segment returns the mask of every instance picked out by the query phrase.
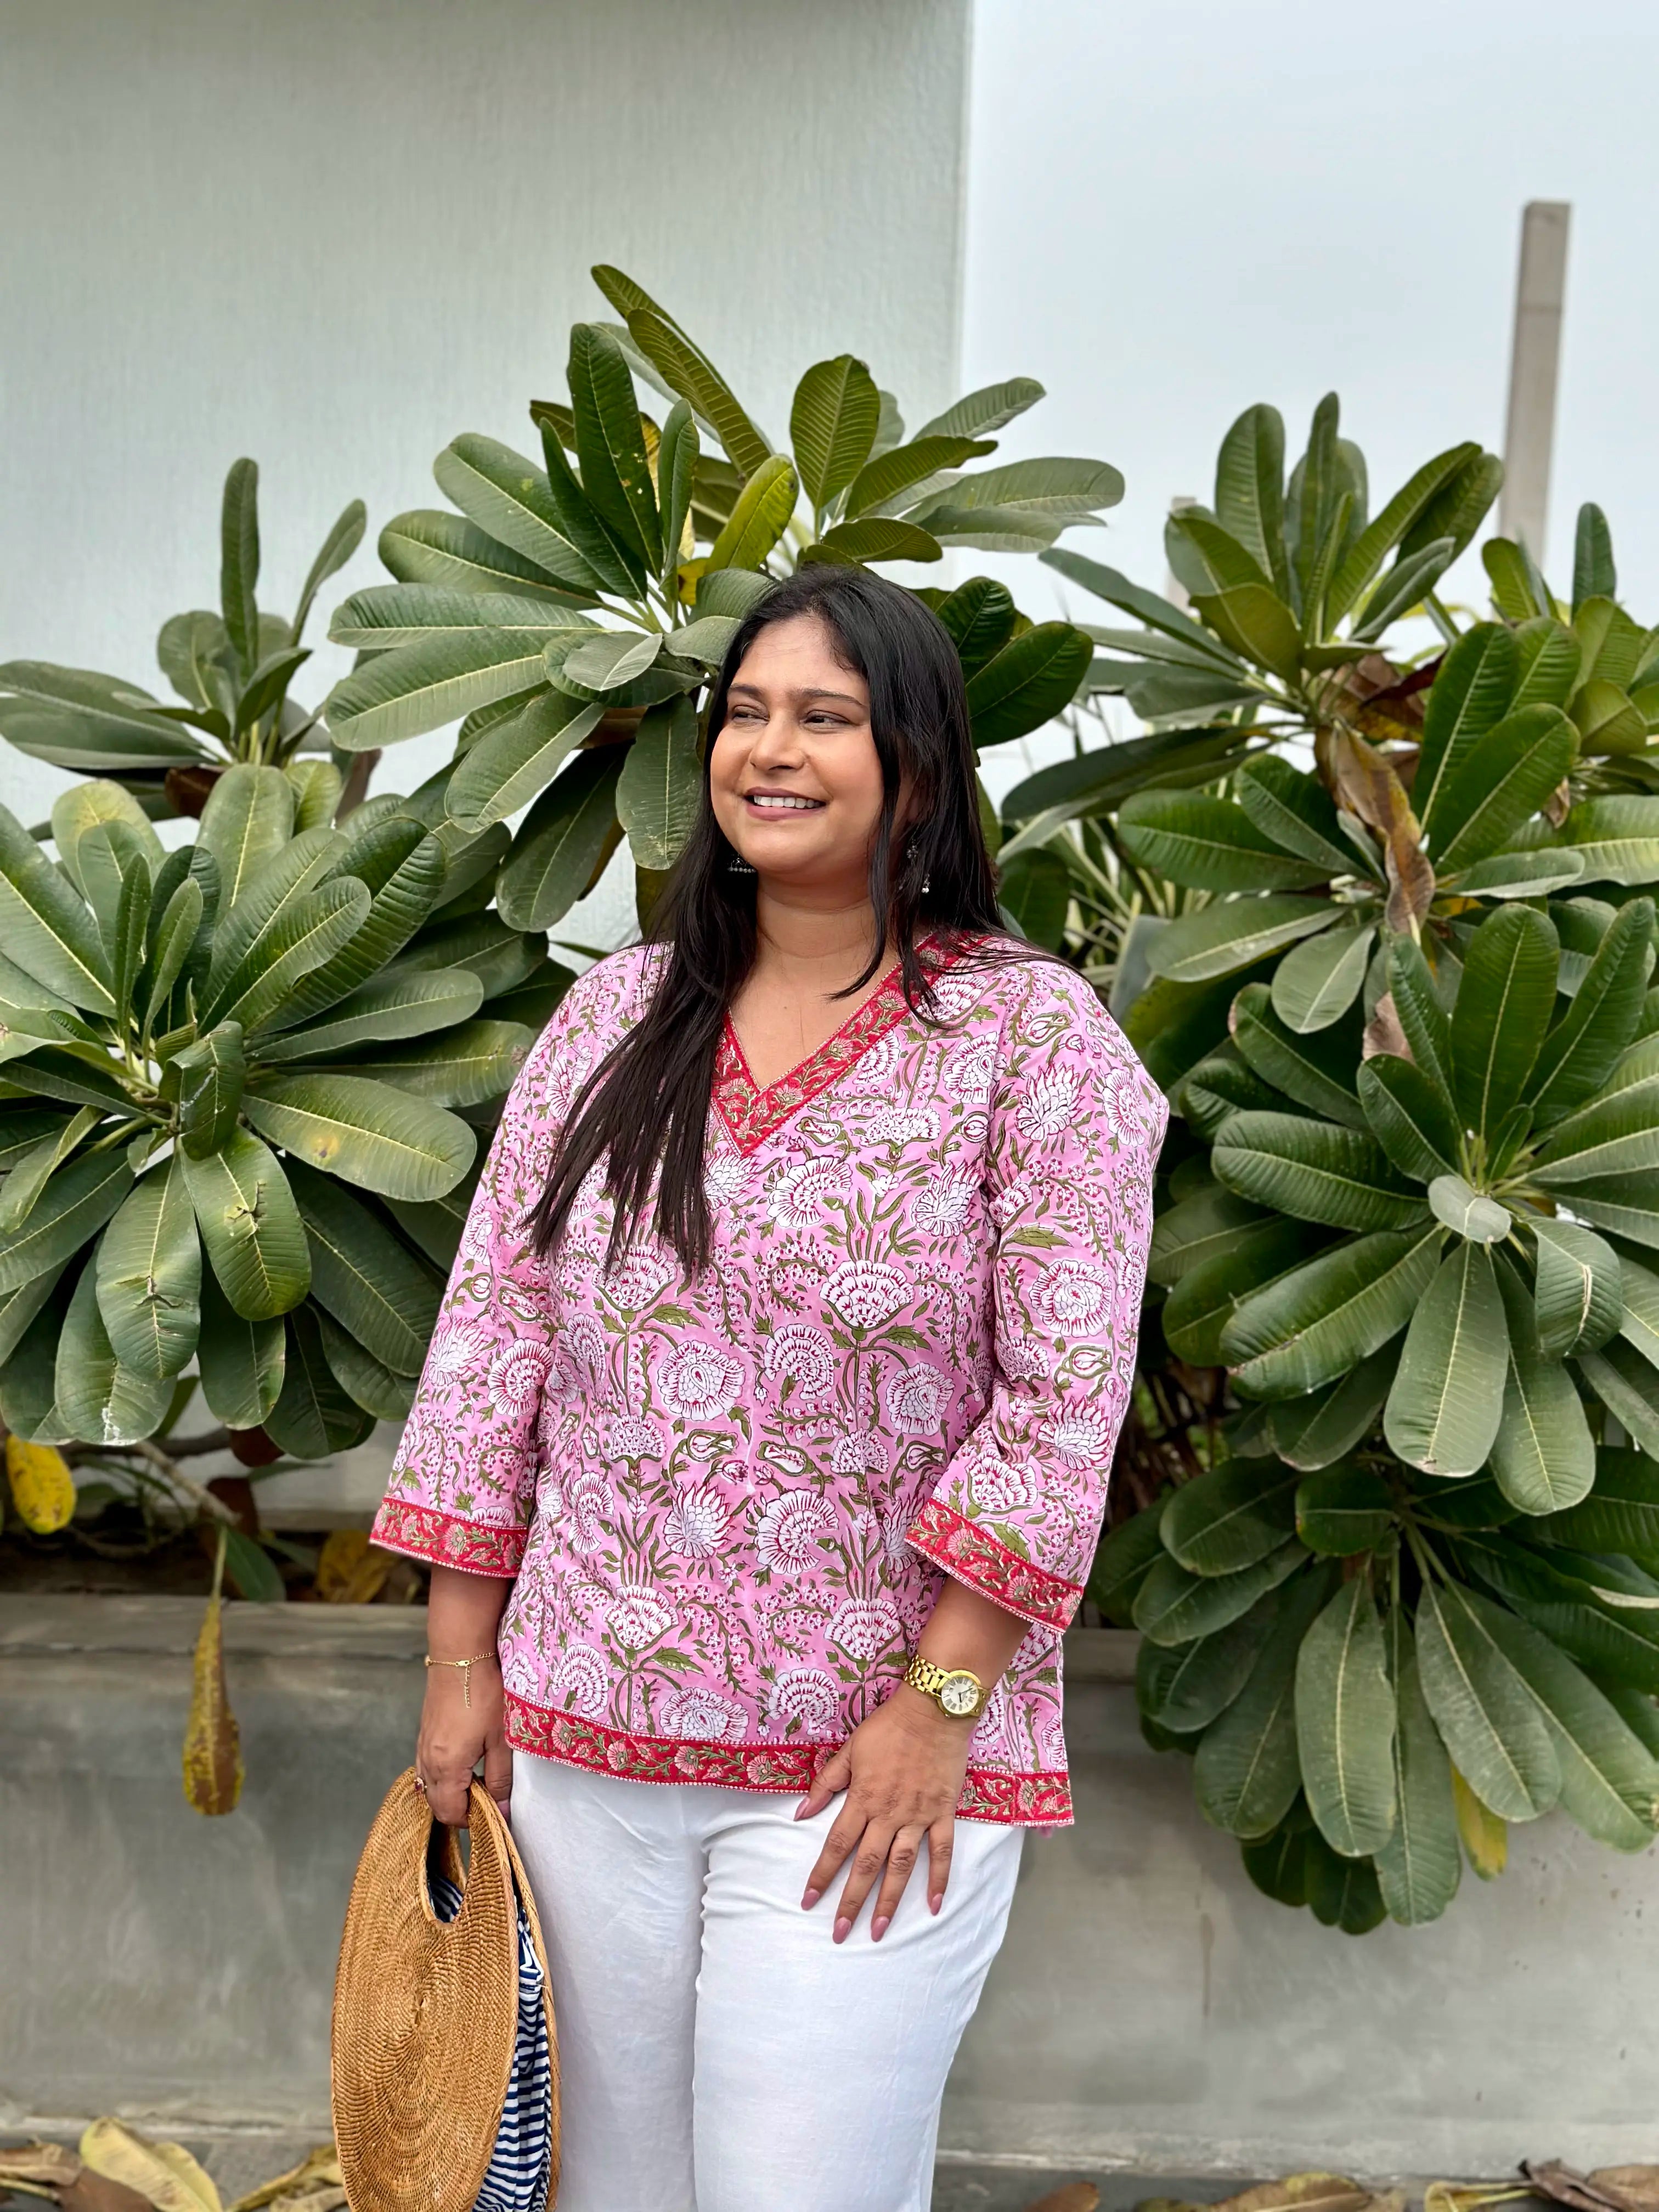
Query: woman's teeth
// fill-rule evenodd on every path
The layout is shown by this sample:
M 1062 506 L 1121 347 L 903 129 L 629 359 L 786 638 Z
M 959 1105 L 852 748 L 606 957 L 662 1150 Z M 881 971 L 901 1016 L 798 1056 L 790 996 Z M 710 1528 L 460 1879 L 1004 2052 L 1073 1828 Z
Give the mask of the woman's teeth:
M 823 807 L 823 802 L 797 796 L 751 793 L 747 795 L 747 803 L 757 808 L 773 811 L 816 811 Z

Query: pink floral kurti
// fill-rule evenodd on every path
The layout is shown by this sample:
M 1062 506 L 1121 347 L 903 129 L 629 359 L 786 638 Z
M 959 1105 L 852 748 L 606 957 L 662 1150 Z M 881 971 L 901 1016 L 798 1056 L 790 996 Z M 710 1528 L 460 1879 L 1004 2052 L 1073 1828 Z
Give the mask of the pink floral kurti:
M 896 975 L 810 1060 L 765 1091 L 756 1087 L 729 1024 L 719 1057 L 705 1158 L 714 1256 L 695 1281 L 654 1237 L 604 1272 L 611 1206 L 591 1175 L 551 1266 L 532 1255 L 521 1223 L 544 1185 L 557 1130 L 583 1078 L 641 1011 L 656 956 L 637 947 L 600 962 L 572 987 L 520 1076 L 477 1194 L 374 1535 L 389 1549 L 517 1581 L 500 1638 L 511 1741 L 520 1749 L 630 1778 L 802 1790 L 821 1758 L 895 1686 L 948 1573 L 1032 1625 L 974 1732 L 963 1814 L 1020 1825 L 1063 1825 L 1072 1815 L 1061 1725 L 1060 1640 L 1086 1578 L 1131 1378 L 1164 1103 L 1087 985 L 1065 967 L 1027 959 L 992 969 L 947 963 L 936 985 L 939 1029 L 908 1011 Z

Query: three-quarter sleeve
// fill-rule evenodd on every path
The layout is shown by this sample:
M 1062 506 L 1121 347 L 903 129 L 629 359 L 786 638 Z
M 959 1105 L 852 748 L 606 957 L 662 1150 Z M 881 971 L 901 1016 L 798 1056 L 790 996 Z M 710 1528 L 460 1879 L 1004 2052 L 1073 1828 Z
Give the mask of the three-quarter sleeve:
M 1152 1225 L 1152 1177 L 1168 1117 L 1164 1100 L 1087 985 L 1067 969 L 1034 963 L 1028 989 L 1013 996 L 1004 1031 L 987 1133 L 985 1187 L 996 1237 L 989 1399 L 908 1528 L 908 1541 L 944 1571 L 1032 1625 L 1058 1632 L 1069 1625 L 1082 1595 L 1103 1518 L 1114 1448 L 1132 1390 L 1139 1312 Z
M 546 1266 L 532 1250 L 526 1218 L 542 1189 L 582 1055 L 571 1034 L 579 984 L 563 1000 L 515 1080 L 475 1193 L 409 1417 L 373 1531 L 376 1545 L 438 1564 L 510 1579 L 521 1565 L 535 1504 L 538 1422 L 543 1390 L 554 1360 L 554 1334 L 546 1295 Z

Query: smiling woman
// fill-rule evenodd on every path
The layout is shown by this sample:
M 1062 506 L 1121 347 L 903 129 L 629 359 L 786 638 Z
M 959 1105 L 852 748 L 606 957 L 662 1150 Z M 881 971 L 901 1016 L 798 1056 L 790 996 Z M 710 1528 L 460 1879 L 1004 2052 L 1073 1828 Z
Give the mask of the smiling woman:
M 438 1818 L 460 1820 L 474 1765 L 507 1801 L 549 1937 L 563 2083 L 562 2212 L 647 2203 L 699 2212 L 922 2211 L 945 2075 L 1004 1930 L 1024 1829 L 1070 1820 L 1058 1654 L 1094 1549 L 1114 1442 L 1128 1397 L 1164 1102 L 1079 976 L 1002 933 L 978 813 L 961 666 L 943 626 L 916 599 L 861 571 L 816 566 L 783 582 L 744 618 L 714 692 L 700 818 L 653 914 L 653 941 L 597 963 L 567 994 L 516 1086 L 481 1183 L 376 1533 L 381 1543 L 432 1560 L 431 1673 L 416 1765 Z M 832 1929 L 812 1911 L 837 1884 Z M 847 1944 L 867 1903 L 869 1941 Z

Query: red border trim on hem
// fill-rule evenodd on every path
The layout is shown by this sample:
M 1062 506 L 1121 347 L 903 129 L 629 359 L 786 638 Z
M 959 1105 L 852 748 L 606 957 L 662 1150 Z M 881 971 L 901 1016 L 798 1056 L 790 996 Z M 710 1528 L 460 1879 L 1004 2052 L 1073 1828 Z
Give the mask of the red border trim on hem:
M 1062 1632 L 1070 1625 L 1083 1595 L 1083 1587 L 1039 1566 L 1009 1549 L 985 1527 L 934 1499 L 928 1500 L 906 1533 L 910 1545 L 954 1577 L 1003 1607 L 1035 1624 Z
M 536 1705 L 508 1689 L 506 1695 L 507 1738 L 514 1749 L 622 1779 L 668 1784 L 704 1784 L 772 1794 L 803 1793 L 837 1746 L 823 1742 L 725 1743 L 666 1739 L 612 1729 L 598 1722 Z M 1051 1771 L 1015 1772 L 970 1767 L 957 1808 L 958 1816 L 1004 1826 L 1065 1826 L 1073 1820 L 1068 1776 Z
M 517 1577 L 528 1540 L 528 1528 L 475 1523 L 410 1501 L 386 1498 L 376 1514 L 370 1540 L 380 1547 L 459 1570 L 507 1579 Z
M 912 1012 L 902 988 L 902 971 L 896 965 L 884 976 L 877 990 L 837 1030 L 800 1064 L 763 1091 L 755 1081 L 727 1012 L 717 1051 L 713 1086 L 714 1103 L 741 1155 L 748 1156 L 793 1115 L 847 1072 L 876 1042 Z M 931 975 L 943 974 L 962 956 L 965 945 L 943 949 L 932 933 L 917 946 L 918 953 L 939 956 L 928 961 Z

